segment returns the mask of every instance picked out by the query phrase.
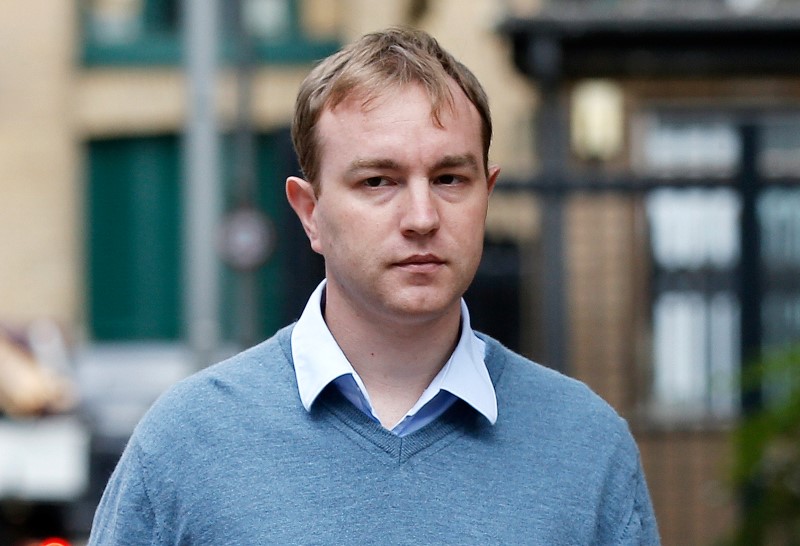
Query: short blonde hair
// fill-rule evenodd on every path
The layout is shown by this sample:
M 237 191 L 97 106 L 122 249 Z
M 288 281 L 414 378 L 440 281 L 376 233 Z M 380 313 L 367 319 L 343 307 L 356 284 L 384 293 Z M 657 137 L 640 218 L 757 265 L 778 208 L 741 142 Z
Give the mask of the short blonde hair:
M 454 81 L 476 108 L 481 118 L 484 169 L 488 169 L 488 155 L 492 132 L 492 124 L 487 96 L 481 84 L 470 70 L 442 48 L 432 36 L 420 30 L 400 27 L 394 27 L 384 31 L 367 34 L 360 39 L 320 62 L 309 74 L 302 83 L 296 99 L 292 131 L 293 143 L 303 175 L 314 187 L 315 192 L 319 193 L 319 143 L 316 133 L 316 125 L 324 108 L 334 108 L 355 92 L 363 95 L 365 103 L 382 93 L 389 87 L 415 83 L 422 85 L 430 97 L 433 118 L 437 124 L 444 106 L 452 108 L 453 98 L 449 82 Z

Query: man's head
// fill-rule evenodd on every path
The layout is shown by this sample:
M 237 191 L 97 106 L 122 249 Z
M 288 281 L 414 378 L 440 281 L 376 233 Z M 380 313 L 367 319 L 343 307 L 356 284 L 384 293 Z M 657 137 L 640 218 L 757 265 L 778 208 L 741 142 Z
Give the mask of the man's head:
M 472 74 L 437 45 L 429 35 L 409 30 L 396 29 L 369 35 L 320 64 L 301 87 L 293 134 L 305 179 L 290 175 L 286 184 L 286 196 L 302 223 L 313 250 L 324 256 L 326 273 L 326 320 L 385 326 L 392 329 L 400 324 L 457 327 L 461 297 L 474 277 L 481 256 L 488 200 L 497 179 L 499 167 L 486 165 L 491 130 L 485 94 Z
M 334 108 L 346 99 L 356 96 L 366 105 L 388 89 L 419 83 L 430 97 L 432 116 L 437 123 L 444 108 L 453 108 L 451 81 L 456 84 L 476 108 L 481 118 L 481 134 L 483 150 L 483 167 L 488 170 L 488 154 L 492 133 L 492 125 L 487 96 L 477 78 L 461 63 L 441 47 L 433 37 L 421 31 L 403 28 L 393 28 L 386 31 L 368 34 L 317 65 L 303 82 L 297 97 L 292 132 L 293 143 L 305 178 L 313 185 L 315 192 L 319 193 L 320 143 L 316 129 L 322 110 Z

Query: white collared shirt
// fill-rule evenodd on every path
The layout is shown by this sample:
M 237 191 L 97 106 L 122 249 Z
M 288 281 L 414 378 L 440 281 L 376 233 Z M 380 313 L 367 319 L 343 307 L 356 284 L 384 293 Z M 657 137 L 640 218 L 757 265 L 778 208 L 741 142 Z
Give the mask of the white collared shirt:
M 415 431 L 436 419 L 454 403 L 456 399 L 461 399 L 483 415 L 493 425 L 497 418 L 497 404 L 495 392 L 484 361 L 485 343 L 477 337 L 471 328 L 467 304 L 461 299 L 461 336 L 452 355 L 415 404 L 390 431 L 402 437 Z M 322 315 L 321 302 L 326 283 L 324 279 L 312 294 L 303 313 L 293 329 L 291 339 L 292 353 L 300 397 L 304 407 L 309 411 L 318 396 L 327 385 L 333 383 L 351 403 L 379 423 L 362 380 L 349 362 L 330 332 Z

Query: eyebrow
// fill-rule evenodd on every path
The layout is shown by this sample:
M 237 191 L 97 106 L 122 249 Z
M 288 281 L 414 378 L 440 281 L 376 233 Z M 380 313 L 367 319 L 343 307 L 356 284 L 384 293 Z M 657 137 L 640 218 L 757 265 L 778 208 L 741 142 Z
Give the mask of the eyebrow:
M 363 170 L 368 170 L 372 169 L 381 170 L 395 170 L 400 168 L 400 166 L 396 161 L 389 159 L 382 159 L 356 159 L 348 167 L 347 171 L 351 173 Z
M 479 170 L 479 163 L 476 157 L 472 154 L 446 155 L 434 164 L 434 170 L 438 170 L 454 168 L 461 168 L 466 167 L 476 171 Z M 348 172 L 353 173 L 362 170 L 376 169 L 377 170 L 396 170 L 401 168 L 400 164 L 392 159 L 384 158 L 377 158 L 375 159 L 356 159 L 348 167 Z
M 479 164 L 477 158 L 472 154 L 462 154 L 460 155 L 449 155 L 444 157 L 436 163 L 435 168 L 436 170 L 452 168 L 460 168 L 467 167 L 476 171 L 480 168 L 478 166 Z

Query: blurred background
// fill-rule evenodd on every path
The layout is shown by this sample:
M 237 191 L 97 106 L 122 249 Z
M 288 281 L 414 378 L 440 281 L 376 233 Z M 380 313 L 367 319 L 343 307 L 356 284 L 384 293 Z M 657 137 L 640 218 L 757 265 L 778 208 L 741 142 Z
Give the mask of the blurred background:
M 0 5 L 0 545 L 41 544 L 48 536 L 82 544 L 102 489 L 138 418 L 166 387 L 188 374 L 258 341 L 295 319 L 324 271 L 282 195 L 285 177 L 298 172 L 288 135 L 296 88 L 314 62 L 363 33 L 399 23 L 426 29 L 476 73 L 489 92 L 496 127 L 491 160 L 502 166 L 501 179 L 492 198 L 483 261 L 467 297 L 477 327 L 531 358 L 587 382 L 628 420 L 640 447 L 665 546 L 716 544 L 737 537 L 740 544 L 796 544 L 800 535 L 800 418 L 796 344 L 800 339 L 800 8 L 796 0 L 1 0 Z

